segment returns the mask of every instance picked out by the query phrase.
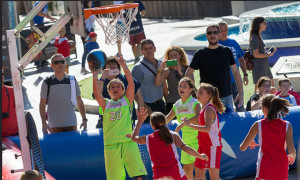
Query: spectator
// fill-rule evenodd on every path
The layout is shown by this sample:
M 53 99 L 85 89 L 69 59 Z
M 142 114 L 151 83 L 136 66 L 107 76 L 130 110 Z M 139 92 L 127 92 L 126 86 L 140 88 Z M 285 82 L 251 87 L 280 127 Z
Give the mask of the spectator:
M 43 177 L 41 173 L 36 170 L 28 170 L 24 172 L 21 177 L 20 180 L 43 180 Z
M 96 43 L 97 38 L 97 34 L 94 32 L 90 32 L 89 35 L 86 40 L 86 44 L 84 46 L 84 52 L 86 55 L 90 52 L 95 49 L 99 49 L 100 48 L 97 42 Z M 82 62 L 82 67 L 81 72 L 82 74 L 86 74 L 90 72 L 86 70 L 85 67 L 86 57 Z
M 220 98 L 222 102 L 228 111 L 234 111 L 233 102 L 230 78 L 230 73 L 229 69 L 231 69 L 237 85 L 238 89 L 238 94 L 234 101 L 239 101 L 238 108 L 243 106 L 244 97 L 243 86 L 242 81 L 231 50 L 228 47 L 220 46 L 218 42 L 220 38 L 220 29 L 218 25 L 214 24 L 207 27 L 206 32 L 206 36 L 208 40 L 208 47 L 199 50 L 195 53 L 192 61 L 189 67 L 186 72 L 185 76 L 189 77 L 193 79 L 193 72 L 198 69 L 200 70 L 200 76 L 201 82 L 208 83 L 218 88 L 220 94 Z
M 54 18 L 48 14 L 48 4 L 50 1 L 42 8 L 42 9 L 33 19 L 34 24 L 38 25 L 39 26 L 44 26 L 44 20 L 45 16 L 46 18 L 52 20 L 50 21 L 54 21 L 58 19 Z M 37 67 L 38 66 L 40 65 L 40 61 L 34 61 L 34 63 Z M 49 63 L 45 60 L 41 62 L 43 66 L 44 65 L 46 65 Z M 33 6 L 34 9 L 35 7 L 36 6 L 37 6 L 39 2 L 42 2 L 40 1 L 36 1 Z
M 69 71 L 69 67 L 71 63 L 70 52 L 70 46 L 67 37 L 65 36 L 66 32 L 66 30 L 64 26 L 59 32 L 60 37 L 57 37 L 55 41 L 54 45 L 56 49 L 56 53 L 62 54 L 64 57 L 66 62 L 65 71 L 68 75 Z
M 43 81 L 41 89 L 40 110 L 40 114 L 42 121 L 42 127 L 44 133 L 48 133 L 48 129 L 52 133 L 70 131 L 77 131 L 77 121 L 75 111 L 75 105 L 77 105 L 82 118 L 82 122 L 80 128 L 84 128 L 85 131 L 87 127 L 87 120 L 85 112 L 85 108 L 82 100 L 80 94 L 80 90 L 77 82 L 74 76 L 70 76 L 64 72 L 65 66 L 65 60 L 62 54 L 54 54 L 51 58 L 51 66 L 54 70 L 54 74 Z M 46 104 L 48 105 L 47 112 L 48 124 L 46 118 L 46 111 L 45 113 Z
M 290 80 L 287 78 L 281 78 L 278 80 L 279 88 L 281 91 L 279 95 L 276 97 L 282 98 L 288 100 L 292 107 L 293 106 L 297 106 L 296 100 L 294 96 L 289 94 L 288 91 L 290 90 L 291 84 Z
M 117 70 L 121 71 L 120 65 L 118 63 L 115 57 L 111 56 L 109 57 L 108 57 L 103 68 L 103 70 L 102 77 L 98 80 L 104 82 L 102 86 L 101 85 L 100 83 L 98 84 L 100 92 L 104 98 L 111 99 L 111 98 L 108 93 L 107 88 L 107 86 L 111 80 L 116 79 L 118 79 L 122 81 L 125 87 L 125 92 L 128 86 L 128 83 L 126 78 L 125 75 L 120 74 L 116 75 L 109 75 L 109 70 L 114 70 L 119 69 Z M 134 79 L 135 89 L 135 99 L 138 105 L 138 107 L 143 107 L 144 105 L 144 103 L 142 95 L 140 89 L 141 84 L 139 83 Z M 96 128 L 103 128 L 103 112 L 101 107 L 99 107 L 99 117 L 98 122 L 96 126 Z M 136 120 L 137 119 L 135 107 L 134 102 L 133 103 L 132 120 Z
M 132 47 L 132 50 L 135 58 L 134 62 L 135 64 L 139 61 L 141 45 L 141 41 L 146 38 L 144 31 L 144 30 L 141 17 L 145 15 L 145 10 L 146 10 L 142 2 L 140 1 L 123 1 L 123 4 L 130 3 L 137 3 L 139 4 L 138 8 L 138 12 L 136 16 L 136 21 L 134 21 L 131 23 L 130 32 L 129 31 L 130 37 L 129 43 Z
M 148 39 L 144 39 L 141 43 L 141 51 L 144 56 L 143 60 L 139 62 L 134 66 L 132 70 L 132 74 L 133 78 L 137 80 L 141 85 L 141 92 L 148 111 L 148 115 L 155 111 L 157 111 L 161 112 L 165 114 L 165 104 L 163 100 L 162 101 L 163 95 L 163 85 L 159 86 L 155 86 L 154 84 L 157 71 L 158 68 L 162 62 L 162 61 L 155 59 L 154 55 L 156 51 L 156 48 L 152 40 Z M 145 122 L 149 123 L 149 116 Z
M 274 95 L 279 91 L 275 88 L 277 87 L 271 86 L 270 90 L 270 94 L 274 94 Z
M 267 77 L 262 77 L 258 80 L 257 84 L 258 88 L 258 93 L 255 93 L 252 95 L 247 103 L 246 111 L 258 110 L 262 108 L 261 103 L 263 95 L 270 94 L 271 80 Z
M 44 21 L 44 17 L 45 17 L 51 20 L 52 21 L 56 20 L 58 19 L 51 17 L 53 16 L 48 15 L 48 5 L 47 3 L 42 9 L 33 19 L 34 24 L 39 25 L 43 25 Z M 33 6 L 33 8 L 38 5 L 38 3 L 41 1 L 36 1 Z M 49 0 L 48 4 L 49 2 L 50 2 Z
M 255 57 L 254 62 L 252 73 L 253 75 L 253 82 L 255 85 L 255 93 L 257 90 L 257 83 L 260 78 L 264 76 L 268 77 L 271 81 L 271 85 L 274 86 L 272 73 L 269 67 L 269 57 L 275 55 L 273 54 L 277 51 L 276 47 L 272 53 L 265 50 L 265 46 L 266 46 L 261 36 L 261 33 L 266 30 L 267 24 L 267 23 L 263 17 L 255 17 L 252 22 L 250 32 L 250 39 L 249 37 L 250 48 L 254 57 Z
M 178 92 L 178 84 L 180 80 L 184 75 L 188 67 L 188 61 L 187 56 L 185 52 L 181 47 L 177 46 L 172 46 L 167 49 L 165 53 L 164 58 L 166 60 L 176 59 L 178 64 L 177 66 L 171 66 L 166 69 L 166 62 L 161 63 L 157 71 L 158 72 L 155 79 L 155 86 L 160 86 L 165 82 L 163 81 L 167 80 L 168 96 L 167 94 L 166 103 L 166 113 L 170 112 L 175 102 L 180 99 L 180 96 Z
M 96 16 L 92 15 L 87 19 L 85 21 L 85 28 L 88 36 L 87 39 L 89 38 L 89 34 L 92 32 L 94 32 L 95 24 L 95 17 Z M 82 57 L 81 72 L 82 74 L 86 74 L 90 72 L 86 70 L 85 65 L 86 61 L 86 57 L 88 53 L 87 51 L 86 53 L 85 45 L 86 41 L 85 37 L 81 37 L 81 39 L 83 44 L 84 50 Z M 93 1 L 84 1 L 84 8 L 92 8 L 93 6 Z M 97 34 L 96 35 L 97 37 Z
M 229 39 L 228 36 L 228 26 L 226 22 L 223 21 L 219 23 L 220 29 L 220 37 L 219 44 L 226 46 L 230 48 L 232 52 L 238 69 L 240 67 L 244 75 L 243 78 L 243 82 L 245 86 L 248 85 L 248 75 L 246 70 L 246 66 L 243 56 L 244 58 L 244 53 L 239 44 L 233 39 Z M 238 89 L 233 75 L 231 69 L 230 71 L 231 85 L 233 100 L 234 101 L 238 94 Z M 244 106 L 242 106 L 238 107 L 239 101 L 237 101 L 233 104 L 235 105 L 236 112 L 244 112 L 245 110 Z
M 13 87 L 8 86 L 4 85 L 4 72 L 2 68 L 2 119 L 2 136 L 8 136 L 17 135 L 18 131 L 18 126 L 16 113 L 15 100 L 14 96 Z

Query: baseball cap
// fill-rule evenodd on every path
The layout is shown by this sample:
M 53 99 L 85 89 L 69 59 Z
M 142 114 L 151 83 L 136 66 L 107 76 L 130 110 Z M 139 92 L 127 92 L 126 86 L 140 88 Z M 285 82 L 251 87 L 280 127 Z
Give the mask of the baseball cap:
M 89 35 L 86 40 L 87 41 L 91 40 L 93 37 L 97 37 L 97 34 L 94 32 L 90 32 Z

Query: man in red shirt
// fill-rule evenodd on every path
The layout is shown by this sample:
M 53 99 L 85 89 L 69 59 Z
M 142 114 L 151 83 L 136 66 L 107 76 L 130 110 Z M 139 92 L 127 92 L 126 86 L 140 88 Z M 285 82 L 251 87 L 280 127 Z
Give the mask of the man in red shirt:
M 2 136 L 10 136 L 15 135 L 18 133 L 18 129 L 17 118 L 15 108 L 15 101 L 14 96 L 13 87 L 8 86 L 4 86 L 4 73 L 2 68 Z

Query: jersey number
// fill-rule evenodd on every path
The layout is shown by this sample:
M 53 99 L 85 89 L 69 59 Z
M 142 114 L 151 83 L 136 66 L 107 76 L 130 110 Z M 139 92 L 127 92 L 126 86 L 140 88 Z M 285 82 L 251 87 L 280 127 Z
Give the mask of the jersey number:
M 109 113 L 113 115 L 111 116 L 110 120 L 115 121 L 116 119 L 119 120 L 121 119 L 122 112 L 120 111 L 115 111 L 117 112 L 112 111 Z

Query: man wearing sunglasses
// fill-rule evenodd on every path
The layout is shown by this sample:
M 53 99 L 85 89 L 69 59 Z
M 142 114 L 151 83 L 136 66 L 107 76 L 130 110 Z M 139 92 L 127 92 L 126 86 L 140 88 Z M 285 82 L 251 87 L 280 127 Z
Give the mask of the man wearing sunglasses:
M 184 75 L 193 79 L 193 73 L 196 69 L 200 71 L 200 82 L 208 83 L 218 88 L 220 97 L 222 102 L 226 108 L 227 112 L 234 111 L 233 104 L 231 85 L 230 70 L 231 69 L 238 88 L 238 94 L 234 100 L 239 102 L 238 107 L 242 106 L 244 101 L 243 94 L 243 87 L 241 77 L 235 62 L 232 51 L 227 47 L 219 45 L 220 33 L 220 28 L 216 23 L 207 27 L 206 31 L 206 35 L 208 42 L 208 46 L 200 49 L 195 53 L 191 63 Z
M 82 122 L 80 128 L 86 130 L 87 126 L 87 120 L 85 112 L 85 108 L 82 99 L 80 95 L 80 90 L 77 82 L 75 78 L 65 73 L 65 68 L 66 64 L 64 56 L 61 54 L 54 54 L 51 58 L 51 66 L 54 70 L 54 74 L 43 81 L 41 90 L 40 109 L 40 115 L 42 120 L 42 124 L 43 132 L 46 133 L 50 132 L 51 133 L 71 131 L 77 131 L 77 121 L 75 111 L 75 105 L 77 105 L 82 118 Z M 47 116 L 46 113 L 46 104 L 48 105 L 47 110 Z

